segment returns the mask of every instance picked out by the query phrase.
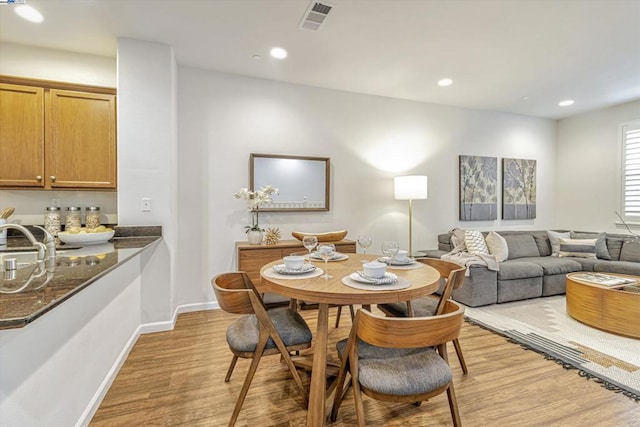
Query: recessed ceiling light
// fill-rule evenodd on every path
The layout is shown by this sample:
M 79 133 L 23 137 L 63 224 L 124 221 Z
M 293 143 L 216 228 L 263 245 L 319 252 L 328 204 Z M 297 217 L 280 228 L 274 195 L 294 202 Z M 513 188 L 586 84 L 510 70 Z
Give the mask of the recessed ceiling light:
M 437 84 L 440 86 L 444 87 L 449 86 L 453 83 L 452 79 L 448 78 L 444 78 L 440 80 L 439 80 Z
M 528 101 L 529 99 L 529 97 L 528 96 L 524 96 L 520 99 L 522 99 L 522 101 Z
M 273 47 L 270 51 L 271 56 L 277 59 L 283 59 L 287 57 L 288 53 L 284 48 L 278 47 Z
M 23 5 L 16 6 L 14 10 L 16 14 L 25 19 L 31 22 L 38 23 L 43 22 L 43 17 L 41 13 L 33 7 L 27 5 L 21 4 Z
M 558 103 L 558 105 L 562 107 L 569 106 L 574 104 L 574 100 L 570 99 L 566 99 L 568 100 L 564 100 Z
M 261 56 L 258 54 L 254 54 L 253 56 L 252 54 L 252 59 L 257 60 L 261 59 Z

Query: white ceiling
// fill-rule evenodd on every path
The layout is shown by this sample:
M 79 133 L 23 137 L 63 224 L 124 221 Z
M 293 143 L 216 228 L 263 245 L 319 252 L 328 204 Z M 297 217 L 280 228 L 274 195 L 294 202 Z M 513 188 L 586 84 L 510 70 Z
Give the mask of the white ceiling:
M 28 23 L 14 14 L 11 5 L 0 5 L 0 42 L 18 43 L 112 57 L 116 55 L 117 37 L 126 37 L 169 44 L 173 47 L 179 64 L 307 85 L 447 105 L 515 113 L 556 119 L 633 100 L 640 99 L 640 0 L 439 0 L 329 0 L 334 7 L 318 32 L 300 29 L 298 25 L 309 5 L 309 0 L 26 0 L 45 16 L 42 24 Z M 276 45 L 286 48 L 290 56 L 283 62 L 270 58 L 267 51 Z M 442 77 L 451 77 L 455 84 L 445 89 L 435 83 Z M 558 102 L 568 98 L 576 100 L 572 107 L 558 107 Z M 254 54 L 261 55 L 261 60 L 251 59 Z

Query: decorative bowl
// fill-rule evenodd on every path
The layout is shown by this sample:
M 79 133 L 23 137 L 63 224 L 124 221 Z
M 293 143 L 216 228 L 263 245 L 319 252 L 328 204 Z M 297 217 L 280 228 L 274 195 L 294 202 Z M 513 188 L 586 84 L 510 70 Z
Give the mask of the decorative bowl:
M 348 232 L 347 230 L 342 230 L 338 231 L 334 231 L 321 233 L 305 232 L 292 232 L 292 236 L 301 241 L 302 241 L 305 236 L 316 236 L 319 242 L 333 242 L 343 240 L 346 236 Z
M 58 233 L 58 237 L 63 243 L 72 244 L 92 245 L 95 244 L 105 243 L 110 240 L 114 236 L 115 232 L 114 230 L 110 231 L 95 233 L 83 233 L 71 234 L 67 232 L 62 232 Z

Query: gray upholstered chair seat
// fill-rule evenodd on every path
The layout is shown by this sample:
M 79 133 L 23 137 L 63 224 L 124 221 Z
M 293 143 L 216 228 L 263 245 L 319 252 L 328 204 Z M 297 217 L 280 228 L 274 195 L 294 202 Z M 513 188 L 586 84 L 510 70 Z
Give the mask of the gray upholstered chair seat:
M 543 268 L 539 265 L 532 262 L 523 261 L 519 260 L 510 260 L 500 263 L 499 271 L 497 273 L 498 280 L 512 280 L 535 277 L 541 277 L 544 275 Z
M 299 313 L 288 308 L 276 308 L 267 312 L 271 320 L 281 337 L 286 346 L 292 346 L 306 343 L 311 341 L 312 337 L 311 331 L 306 323 Z M 258 321 L 254 314 L 250 314 L 242 317 L 233 322 L 227 329 L 226 337 L 228 344 L 233 350 L 241 352 L 251 352 L 255 350 L 258 341 L 259 333 Z M 275 348 L 275 344 L 270 337 L 265 349 Z
M 423 317 L 432 316 L 435 314 L 439 300 L 431 297 L 423 297 L 425 298 L 416 299 L 411 301 L 411 305 L 414 317 Z M 384 308 L 390 312 L 393 317 L 409 317 L 406 302 L 397 302 L 395 303 L 385 303 Z
M 366 388 L 380 393 L 403 396 L 427 393 L 447 385 L 452 380 L 452 374 L 449 365 L 437 354 L 433 348 L 403 349 L 377 347 L 360 341 L 358 349 L 359 359 L 359 376 L 360 384 Z M 342 355 L 346 346 L 346 339 L 337 344 L 338 350 Z

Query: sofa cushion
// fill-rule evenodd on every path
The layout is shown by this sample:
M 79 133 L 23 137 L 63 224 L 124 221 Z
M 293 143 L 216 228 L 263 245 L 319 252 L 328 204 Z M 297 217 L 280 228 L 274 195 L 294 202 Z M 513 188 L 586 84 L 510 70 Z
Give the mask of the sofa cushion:
M 591 272 L 594 271 L 594 268 L 596 264 L 603 262 L 603 261 L 596 258 L 562 258 L 565 259 L 571 259 L 577 262 L 581 265 L 581 270 L 578 271 L 587 271 Z
M 488 254 L 489 252 L 488 248 L 485 241 L 484 235 L 480 231 L 476 230 L 465 230 L 464 235 L 464 240 L 467 250 L 471 254 L 475 255 L 482 254 Z
M 606 233 L 602 232 L 603 233 L 578 232 L 572 231 L 570 233 L 572 239 L 596 239 L 595 249 L 597 258 L 608 260 L 612 259 L 607 246 L 606 237 Z
M 625 239 L 624 237 L 607 235 L 606 240 L 607 247 L 610 254 L 612 260 L 619 260 L 620 256 L 621 249 Z
M 540 256 L 549 256 L 552 254 L 551 247 L 548 235 L 546 231 L 542 232 L 538 231 L 531 233 L 535 240 Z
M 505 261 L 508 257 L 508 246 L 506 241 L 504 237 L 493 231 L 488 233 L 485 239 L 485 241 L 489 250 L 489 253 L 495 256 L 498 262 Z
M 565 274 L 582 270 L 581 264 L 574 259 L 555 257 L 538 257 L 536 258 L 526 258 L 519 260 L 521 261 L 535 263 L 541 267 L 545 276 L 561 274 Z
M 622 261 L 636 262 L 640 262 L 640 244 L 632 241 L 625 241 L 622 246 L 619 260 Z
M 601 261 L 594 266 L 594 272 L 613 273 L 626 274 L 640 276 L 640 263 L 635 262 L 621 261 Z
M 542 267 L 535 263 L 526 261 L 514 260 L 508 260 L 500 264 L 500 268 L 497 275 L 498 280 L 509 280 L 522 279 L 534 277 L 539 277 L 543 276 L 544 272 Z
M 507 242 L 508 248 L 508 260 L 526 257 L 536 257 L 540 256 L 536 243 L 532 235 L 528 234 L 514 234 L 512 235 L 507 235 L 503 236 Z
M 560 244 L 560 238 L 570 238 L 570 232 L 557 232 L 549 230 L 547 231 L 551 247 L 551 256 L 559 256 Z
M 560 246 L 559 257 L 566 257 L 568 256 L 573 257 L 592 258 L 596 258 L 596 243 L 597 239 L 568 239 L 560 238 Z

